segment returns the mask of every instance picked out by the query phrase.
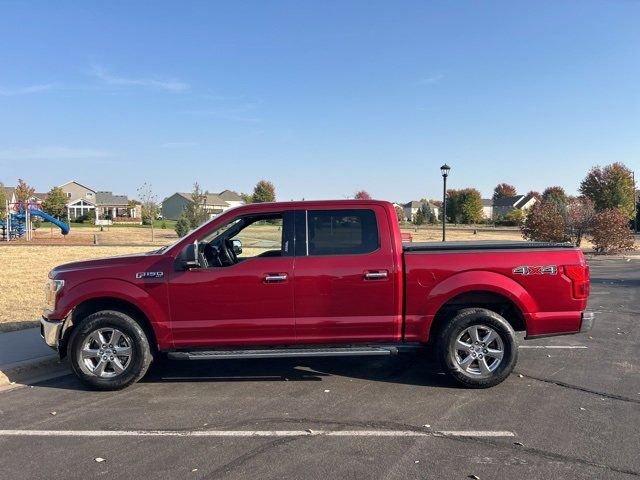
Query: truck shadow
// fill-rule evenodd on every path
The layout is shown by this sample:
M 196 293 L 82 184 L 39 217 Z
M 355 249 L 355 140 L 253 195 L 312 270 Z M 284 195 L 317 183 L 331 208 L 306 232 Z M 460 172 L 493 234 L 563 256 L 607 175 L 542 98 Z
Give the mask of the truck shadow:
M 461 388 L 444 374 L 434 360 L 424 354 L 406 353 L 397 356 L 383 357 L 300 358 L 219 360 L 203 361 L 174 361 L 163 359 L 155 361 L 147 374 L 139 383 L 143 385 L 165 385 L 170 386 L 185 383 L 288 382 L 321 382 L 326 377 L 335 376 L 372 382 L 380 382 L 419 386 L 429 386 L 439 388 Z M 72 375 L 27 384 L 47 388 L 82 391 L 91 391 Z
M 262 359 L 224 360 L 185 362 L 163 360 L 154 365 L 141 383 L 222 382 L 249 382 L 308 381 L 313 382 L 322 381 L 324 377 L 335 376 L 370 381 L 422 386 L 447 387 L 458 387 L 440 369 L 436 362 L 423 354 L 402 354 L 392 357 L 365 357 Z

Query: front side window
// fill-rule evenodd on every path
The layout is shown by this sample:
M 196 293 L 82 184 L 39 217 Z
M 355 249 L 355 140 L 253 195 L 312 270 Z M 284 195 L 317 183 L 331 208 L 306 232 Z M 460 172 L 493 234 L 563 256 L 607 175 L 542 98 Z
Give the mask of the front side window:
M 352 210 L 311 210 L 307 212 L 307 225 L 308 255 L 312 256 L 327 255 L 350 255 L 371 253 L 379 248 L 378 228 L 374 211 L 365 209 L 354 209 Z
M 285 230 L 284 214 L 280 213 L 271 213 L 267 214 L 251 215 L 237 218 L 209 233 L 199 240 L 199 249 L 208 267 L 227 267 L 254 258 L 280 257 L 292 255 L 292 247 L 291 236 Z

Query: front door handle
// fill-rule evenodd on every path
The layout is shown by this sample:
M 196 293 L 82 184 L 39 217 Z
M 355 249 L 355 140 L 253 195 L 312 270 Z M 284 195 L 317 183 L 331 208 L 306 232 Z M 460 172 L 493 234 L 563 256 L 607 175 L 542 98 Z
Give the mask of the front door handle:
M 383 279 L 388 277 L 388 272 L 386 271 L 370 271 L 365 273 L 365 279 L 368 280 Z
M 286 281 L 287 277 L 287 274 L 269 274 L 264 277 L 265 284 L 266 283 L 274 283 Z

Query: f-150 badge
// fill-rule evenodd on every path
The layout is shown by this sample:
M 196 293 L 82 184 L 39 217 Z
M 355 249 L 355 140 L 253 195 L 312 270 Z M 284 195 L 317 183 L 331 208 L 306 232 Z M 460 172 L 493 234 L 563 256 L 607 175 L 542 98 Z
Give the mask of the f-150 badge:
M 140 272 L 136 273 L 136 279 L 149 278 L 162 278 L 164 274 L 164 272 Z
M 515 267 L 512 271 L 513 274 L 526 275 L 541 275 L 545 274 L 556 275 L 557 273 L 557 266 L 553 265 L 547 266 L 523 266 Z

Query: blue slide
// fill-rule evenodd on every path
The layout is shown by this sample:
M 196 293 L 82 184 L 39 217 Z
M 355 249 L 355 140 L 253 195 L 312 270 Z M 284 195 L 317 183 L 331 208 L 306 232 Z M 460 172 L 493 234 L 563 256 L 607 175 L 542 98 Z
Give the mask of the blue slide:
M 40 210 L 30 209 L 28 213 L 32 216 L 38 216 L 51 223 L 59 227 L 63 235 L 67 235 L 70 230 L 70 226 L 67 224 L 51 216 Z

